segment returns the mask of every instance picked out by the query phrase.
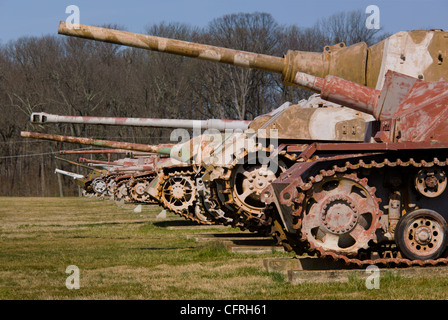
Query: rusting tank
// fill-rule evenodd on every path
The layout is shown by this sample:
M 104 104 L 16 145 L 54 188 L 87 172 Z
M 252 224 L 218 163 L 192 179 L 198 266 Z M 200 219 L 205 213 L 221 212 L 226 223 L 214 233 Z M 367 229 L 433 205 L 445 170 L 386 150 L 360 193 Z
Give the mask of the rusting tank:
M 171 119 L 143 118 L 96 117 L 88 116 L 68 116 L 51 114 L 43 112 L 36 112 L 31 114 L 30 121 L 37 124 L 62 123 L 100 125 L 134 126 L 185 129 L 190 129 L 197 130 L 200 134 L 203 130 L 214 131 L 226 131 L 243 130 L 247 129 L 250 121 L 240 120 L 211 119 L 205 120 Z M 134 177 L 129 174 L 118 177 L 114 179 L 108 178 L 107 183 L 109 192 L 113 192 L 116 199 L 128 202 L 133 200 L 153 203 L 153 198 L 148 194 L 149 183 L 154 177 L 153 173 Z M 150 193 L 155 197 L 158 195 L 166 195 L 161 197 L 166 207 L 173 211 L 183 211 L 192 206 L 193 202 L 196 197 L 178 191 L 176 198 L 169 194 L 172 192 L 160 191 L 154 191 Z M 183 167 L 172 171 L 178 173 L 167 173 L 173 177 L 161 183 L 166 184 L 174 183 L 174 190 L 181 189 L 178 185 L 181 184 L 192 187 L 195 183 L 189 176 L 194 172 L 193 168 L 188 170 Z M 165 161 L 165 167 L 169 166 L 169 162 Z M 135 152 L 136 148 L 130 148 Z M 161 189 L 157 185 L 156 190 Z M 156 153 L 161 153 L 159 149 Z M 171 182 L 174 178 L 175 182 Z
M 115 161 L 106 161 L 82 158 L 79 158 L 79 163 L 85 163 L 91 166 L 99 166 L 108 171 L 102 178 L 105 183 L 105 191 L 117 201 L 123 201 L 127 203 L 138 202 L 138 203 L 153 204 L 157 203 L 154 199 L 150 197 L 143 187 L 149 182 L 146 181 L 155 178 L 155 170 L 156 166 L 161 156 L 152 154 L 133 158 L 126 157 Z
M 448 199 L 447 185 L 448 145 L 447 119 L 445 112 L 448 105 L 448 82 L 444 80 L 436 81 L 425 81 L 389 70 L 386 74 L 383 88 L 379 90 L 360 85 L 334 76 L 316 77 L 306 74 L 298 74 L 295 79 L 302 85 L 320 93 L 325 99 L 372 115 L 381 123 L 374 135 L 374 141 L 365 143 L 316 143 L 295 146 L 301 152 L 295 163 L 263 191 L 261 196 L 268 206 L 264 213 L 273 220 L 274 233 L 286 247 L 300 253 L 316 254 L 331 257 L 362 266 L 367 264 L 400 265 L 424 265 L 447 264 L 446 251 L 448 233 L 446 204 Z
M 310 87 L 303 78 L 304 72 L 316 76 L 323 77 L 329 74 L 372 88 L 381 89 L 387 70 L 394 70 L 421 79 L 433 81 L 448 74 L 446 59 L 447 45 L 445 40 L 448 33 L 441 30 L 422 30 L 399 32 L 370 47 L 363 42 L 346 47 L 343 43 L 324 47 L 323 53 L 296 51 L 288 51 L 284 57 L 277 57 L 219 47 L 109 29 L 82 25 L 77 28 L 71 28 L 61 21 L 58 32 L 62 34 L 174 54 L 272 72 L 281 74 L 285 84 L 307 88 L 315 92 L 320 92 L 317 88 Z M 262 130 L 268 142 L 270 138 L 277 139 L 278 148 L 274 148 L 266 143 L 261 149 L 278 160 L 275 169 L 265 171 L 260 163 L 248 163 L 260 147 L 250 147 L 236 154 L 234 145 L 240 141 L 247 141 L 248 136 L 234 137 L 225 141 L 219 151 L 225 160 L 221 163 L 214 161 L 207 167 L 202 179 L 197 182 L 205 207 L 216 216 L 234 215 L 242 219 L 256 230 L 262 225 L 271 225 L 270 219 L 263 213 L 264 203 L 260 197 L 262 189 L 297 160 L 299 147 L 292 145 L 298 143 L 306 145 L 311 141 L 322 142 L 369 142 L 378 124 L 374 117 L 364 112 L 337 105 L 318 96 L 313 96 L 307 101 L 303 101 L 296 104 L 286 104 L 269 114 L 258 117 L 248 126 L 255 131 Z M 221 158 L 215 154 L 210 158 Z M 268 136 L 274 131 L 275 137 Z M 256 138 L 259 134 L 250 134 Z
M 144 187 L 147 185 L 147 180 L 153 177 L 154 165 L 161 156 L 146 152 L 115 149 L 98 149 L 96 150 L 62 150 L 58 153 L 62 155 L 97 154 L 107 154 L 108 161 L 95 160 L 83 158 L 79 158 L 79 162 L 84 163 L 88 163 L 92 166 L 100 166 L 108 171 L 101 177 L 105 182 L 108 195 L 118 201 L 145 203 L 152 204 L 157 202 L 149 196 Z M 127 157 L 114 161 L 110 160 L 111 154 L 123 154 Z
M 185 155 L 181 157 L 181 162 L 166 159 L 161 166 L 157 168 L 158 174 L 155 180 L 153 174 L 147 177 L 140 176 L 134 179 L 131 175 L 123 175 L 114 179 L 108 179 L 111 185 L 110 189 L 114 188 L 116 199 L 123 199 L 127 202 L 131 201 L 131 193 L 134 200 L 145 201 L 156 198 L 161 200 L 165 208 L 177 212 L 191 211 L 196 207 L 196 183 L 194 176 L 198 175 L 197 168 L 202 170 L 201 166 L 197 167 L 191 165 L 200 163 L 201 154 L 211 151 L 209 143 L 216 145 L 215 139 L 221 141 L 223 136 L 217 132 L 221 131 L 233 133 L 234 131 L 241 132 L 248 128 L 250 121 L 238 120 L 222 120 L 218 119 L 198 120 L 135 118 L 97 117 L 83 116 L 64 116 L 40 112 L 31 114 L 30 119 L 32 123 L 44 124 L 53 123 L 69 123 L 153 127 L 193 129 L 193 134 L 199 135 L 183 145 L 188 147 L 179 147 L 179 150 L 186 149 Z M 206 218 L 205 208 L 195 209 L 195 216 L 200 216 L 200 221 L 211 220 Z M 133 145 L 128 150 L 141 150 Z M 89 139 L 87 144 L 93 144 L 93 140 Z M 203 130 L 205 130 L 205 135 L 201 136 Z M 105 144 L 111 145 L 109 141 Z M 151 185 L 150 180 L 154 180 Z M 116 144 L 112 146 L 120 146 Z M 225 221 L 229 221 L 228 217 Z

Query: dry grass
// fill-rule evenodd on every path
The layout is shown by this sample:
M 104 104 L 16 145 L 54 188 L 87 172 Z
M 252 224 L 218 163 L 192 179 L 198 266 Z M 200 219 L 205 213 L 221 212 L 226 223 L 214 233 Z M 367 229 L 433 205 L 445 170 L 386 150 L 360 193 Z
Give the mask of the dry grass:
M 290 285 L 281 274 L 268 274 L 263 267 L 263 259 L 269 256 L 292 256 L 286 253 L 278 253 L 266 255 L 230 254 L 220 243 L 205 243 L 186 238 L 187 234 L 202 232 L 236 232 L 232 229 L 168 230 L 167 226 L 173 224 L 189 224 L 184 220 L 170 213 L 164 221 L 155 218 L 161 209 L 156 206 L 146 206 L 141 213 L 133 213 L 133 206 L 118 207 L 114 202 L 83 198 L 0 198 L 0 299 L 177 299 L 330 299 L 448 299 L 448 278 L 403 279 L 386 275 L 381 281 L 381 290 L 367 290 L 363 280 L 353 279 L 347 283 L 337 283 Z M 80 270 L 80 290 L 68 290 L 64 284 L 68 275 L 65 271 L 68 265 L 77 265 Z

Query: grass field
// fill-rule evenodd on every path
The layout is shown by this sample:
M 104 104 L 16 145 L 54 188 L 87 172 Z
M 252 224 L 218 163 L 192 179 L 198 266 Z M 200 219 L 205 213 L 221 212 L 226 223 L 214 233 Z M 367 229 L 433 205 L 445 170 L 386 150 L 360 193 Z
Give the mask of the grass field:
M 292 286 L 282 274 L 265 272 L 262 259 L 273 256 L 292 257 L 292 253 L 248 254 L 229 253 L 224 245 L 214 242 L 200 242 L 187 238 L 187 234 L 202 232 L 236 232 L 236 229 L 221 228 L 169 230 L 167 226 L 187 223 L 182 218 L 170 213 L 163 220 L 155 218 L 161 209 L 157 206 L 145 206 L 141 213 L 135 213 L 132 206 L 119 207 L 114 202 L 85 198 L 0 198 L 0 299 L 6 300 L 63 299 L 151 299 L 184 300 L 209 299 L 213 300 L 280 299 L 448 299 L 448 277 L 409 279 L 386 274 L 381 278 L 380 289 L 368 290 L 363 279 L 352 278 L 348 283 L 308 283 Z M 66 268 L 71 265 L 78 266 L 80 274 L 80 289 L 69 290 L 66 286 Z

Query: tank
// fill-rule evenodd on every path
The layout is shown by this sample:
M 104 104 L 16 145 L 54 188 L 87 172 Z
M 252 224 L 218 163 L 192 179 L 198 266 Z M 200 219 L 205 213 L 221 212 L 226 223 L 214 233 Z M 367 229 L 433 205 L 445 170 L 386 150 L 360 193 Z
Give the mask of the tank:
M 106 184 L 106 188 L 105 193 L 115 200 L 130 203 L 134 202 L 148 204 L 155 204 L 158 202 L 150 196 L 146 190 L 148 183 L 148 179 L 154 178 L 154 163 L 162 156 L 144 152 L 116 149 L 99 149 L 97 150 L 62 150 L 58 153 L 62 155 L 85 154 L 107 154 L 108 161 L 102 161 L 83 158 L 79 158 L 79 163 L 88 163 L 90 167 L 97 166 L 104 168 L 107 172 L 103 177 Z M 123 154 L 127 157 L 111 162 L 110 160 L 111 154 Z
M 160 160 L 160 156 L 155 154 L 147 156 L 141 156 L 137 158 L 124 158 L 113 161 L 105 161 L 83 158 L 79 158 L 79 163 L 86 163 L 90 166 L 100 166 L 107 170 L 107 174 L 103 175 L 107 191 L 107 193 L 117 201 L 123 201 L 126 203 L 134 203 L 155 204 L 158 202 L 146 192 L 146 187 L 149 181 L 155 178 L 156 174 L 156 165 Z
M 425 81 L 390 70 L 386 74 L 383 88 L 379 90 L 360 85 L 334 76 L 322 78 L 300 73 L 297 78 L 302 85 L 318 92 L 326 99 L 372 115 L 380 124 L 372 142 L 358 143 L 331 142 L 327 143 L 316 142 L 305 146 L 296 146 L 301 151 L 297 161 L 260 194 L 267 206 L 264 212 L 273 220 L 273 233 L 285 247 L 298 253 L 318 254 L 358 265 L 381 264 L 388 266 L 399 265 L 415 265 L 422 266 L 448 263 L 445 257 L 448 237 L 447 216 L 445 205 L 448 198 L 446 173 L 448 162 L 448 119 L 444 113 L 448 104 L 447 92 L 448 82 L 444 80 L 436 81 Z
M 67 116 L 50 114 L 43 112 L 31 113 L 30 122 L 40 124 L 57 123 L 70 123 L 100 125 L 136 126 L 151 127 L 195 129 L 204 130 L 227 131 L 242 130 L 247 129 L 250 121 L 238 120 L 222 120 L 218 119 L 200 120 L 172 119 L 131 118 L 77 116 Z M 143 201 L 153 201 L 154 197 L 159 197 L 164 202 L 164 207 L 176 212 L 183 212 L 194 206 L 194 199 L 197 197 L 192 196 L 188 193 L 178 192 L 176 196 L 171 195 L 171 191 L 167 191 L 157 185 L 154 185 L 152 192 L 148 193 L 149 188 L 148 179 L 141 176 L 135 179 L 133 179 L 128 175 L 112 180 L 108 179 L 109 188 L 108 189 L 110 193 L 114 193 L 115 199 L 131 202 L 132 200 Z M 173 183 L 174 187 L 169 187 L 170 189 L 180 190 L 185 188 L 180 188 L 179 184 L 190 186 L 193 190 L 195 182 L 189 176 L 195 171 L 192 169 L 178 168 L 177 172 L 182 174 L 166 173 L 172 178 L 160 180 L 159 183 L 166 185 Z M 203 212 L 200 217 L 205 218 L 205 214 Z M 136 148 L 132 148 L 135 153 Z M 169 162 L 164 162 L 168 166 Z
M 113 162 L 93 160 L 81 158 L 76 162 L 61 158 L 55 157 L 57 159 L 79 166 L 84 167 L 95 172 L 82 179 L 75 179 L 75 182 L 83 188 L 85 193 L 100 196 L 108 195 L 118 201 L 146 203 L 151 204 L 157 203 L 155 199 L 151 198 L 147 192 L 140 187 L 143 179 L 153 179 L 156 175 L 155 166 L 158 160 L 168 154 L 172 145 L 167 145 L 149 146 L 145 145 L 103 140 L 37 133 L 22 132 L 22 136 L 31 138 L 90 145 L 114 147 L 118 147 L 117 152 L 121 153 L 126 152 L 129 157 L 129 152 L 134 152 L 133 148 L 148 150 L 136 158 L 123 158 Z M 93 153 L 111 153 L 115 150 L 69 150 L 60 152 L 66 154 Z M 100 166 L 104 169 L 99 169 L 92 166 L 93 163 Z M 82 164 L 87 162 L 89 165 Z M 147 152 L 151 152 L 149 156 Z
M 248 218 L 272 228 L 272 233 L 288 250 L 331 257 L 360 265 L 368 263 L 419 265 L 446 263 L 443 257 L 446 249 L 446 218 L 443 214 L 446 180 L 444 169 L 446 158 L 442 106 L 444 81 L 437 81 L 447 75 L 446 56 L 446 33 L 440 30 L 400 32 L 369 48 L 363 43 L 347 47 L 343 44 L 325 47 L 323 54 L 291 51 L 283 57 L 275 57 L 156 37 L 81 25 L 79 29 L 71 29 L 60 23 L 59 33 L 187 56 L 282 74 L 284 83 L 305 88 L 321 94 L 319 99 L 340 105 L 356 113 L 372 116 L 371 134 L 360 130 L 362 138 L 356 140 L 340 139 L 316 139 L 294 134 L 272 149 L 269 144 L 261 145 L 272 159 L 279 156 L 291 161 L 282 172 L 271 175 L 272 183 L 259 183 L 263 190 L 258 192 L 259 201 L 267 205 Z M 203 175 L 204 180 L 213 185 L 218 180 L 229 181 L 224 187 L 204 188 L 204 192 L 209 192 L 208 199 L 221 210 L 232 205 L 228 195 L 236 187 L 225 177 L 236 176 L 236 165 L 228 171 L 220 164 Z M 284 117 L 286 108 L 282 112 L 260 117 L 256 129 L 270 124 L 273 132 L 282 119 L 286 126 L 301 127 L 295 124 L 301 112 L 293 112 L 297 117 Z M 248 167 L 240 171 L 240 185 L 248 187 L 242 194 L 250 194 L 251 180 L 256 181 Z M 356 126 L 341 125 L 338 133 L 356 132 Z M 245 160 L 252 152 L 248 150 L 238 156 Z M 222 146 L 234 145 L 231 140 L 225 140 Z M 261 176 L 267 171 L 260 168 L 256 173 Z M 309 128 L 319 128 L 316 121 Z M 321 133 L 328 130 L 321 127 Z
M 87 169 L 91 172 L 86 176 L 73 173 L 58 169 L 55 169 L 55 173 L 61 174 L 67 176 L 71 176 L 74 180 L 76 184 L 80 186 L 83 190 L 84 194 L 88 194 L 93 195 L 100 197 L 107 191 L 105 182 L 104 177 L 107 171 L 103 169 L 93 168 L 84 164 L 55 156 L 55 159 L 69 163 L 78 167 L 82 167 Z

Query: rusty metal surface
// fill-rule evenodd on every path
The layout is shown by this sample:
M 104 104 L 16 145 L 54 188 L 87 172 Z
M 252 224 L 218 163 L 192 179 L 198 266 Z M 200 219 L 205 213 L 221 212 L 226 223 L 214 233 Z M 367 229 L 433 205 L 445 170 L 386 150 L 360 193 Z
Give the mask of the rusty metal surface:
M 250 125 L 250 129 L 257 130 L 265 130 L 268 137 L 272 130 L 276 130 L 278 140 L 300 140 L 323 141 L 343 141 L 364 142 L 370 140 L 371 132 L 371 123 L 375 120 L 373 116 L 324 100 L 319 95 L 315 94 L 308 98 L 300 101 L 296 104 L 292 104 L 284 105 L 276 109 L 275 112 L 257 117 Z
M 316 175 L 308 177 L 307 181 L 294 179 L 296 180 L 295 188 L 301 192 L 296 194 L 293 200 L 296 205 L 294 211 L 296 218 L 294 227 L 299 233 L 298 237 L 294 236 L 288 239 L 288 237 L 279 238 L 279 242 L 283 242 L 284 246 L 297 252 L 303 252 L 303 248 L 307 248 L 305 252 L 318 254 L 323 257 L 327 256 L 337 260 L 342 260 L 349 264 L 363 265 L 372 264 L 380 264 L 388 266 L 409 265 L 414 265 L 423 266 L 427 265 L 448 264 L 448 259 L 444 258 L 420 260 L 412 260 L 394 255 L 387 258 L 386 254 L 392 250 L 388 247 L 381 248 L 377 247 L 376 250 L 380 250 L 381 255 L 377 256 L 373 255 L 366 256 L 362 259 L 356 256 L 352 257 L 348 256 L 339 250 L 325 248 L 321 243 L 309 240 L 310 233 L 305 231 L 302 227 L 305 219 L 305 205 L 308 199 L 302 195 L 309 192 L 318 192 L 315 186 L 321 184 L 325 179 L 338 176 L 354 170 L 377 169 L 388 167 L 392 168 L 399 167 L 405 168 L 420 167 L 430 168 L 435 166 L 445 168 L 448 163 L 448 159 L 441 159 L 435 158 L 431 161 L 419 161 L 411 159 L 407 161 L 399 159 L 394 161 L 384 158 L 383 162 L 368 162 L 360 160 L 347 162 L 344 166 L 333 166 L 331 170 L 321 170 Z M 334 203 L 340 205 L 345 205 L 346 198 Z M 349 222 L 353 220 L 339 220 L 333 223 L 344 221 Z M 279 230 L 274 233 L 279 235 L 283 233 Z M 350 206 L 350 210 L 352 214 L 354 209 Z M 346 224 L 350 227 L 350 223 Z M 348 215 L 352 217 L 355 215 Z M 349 232 L 354 229 L 350 229 Z

